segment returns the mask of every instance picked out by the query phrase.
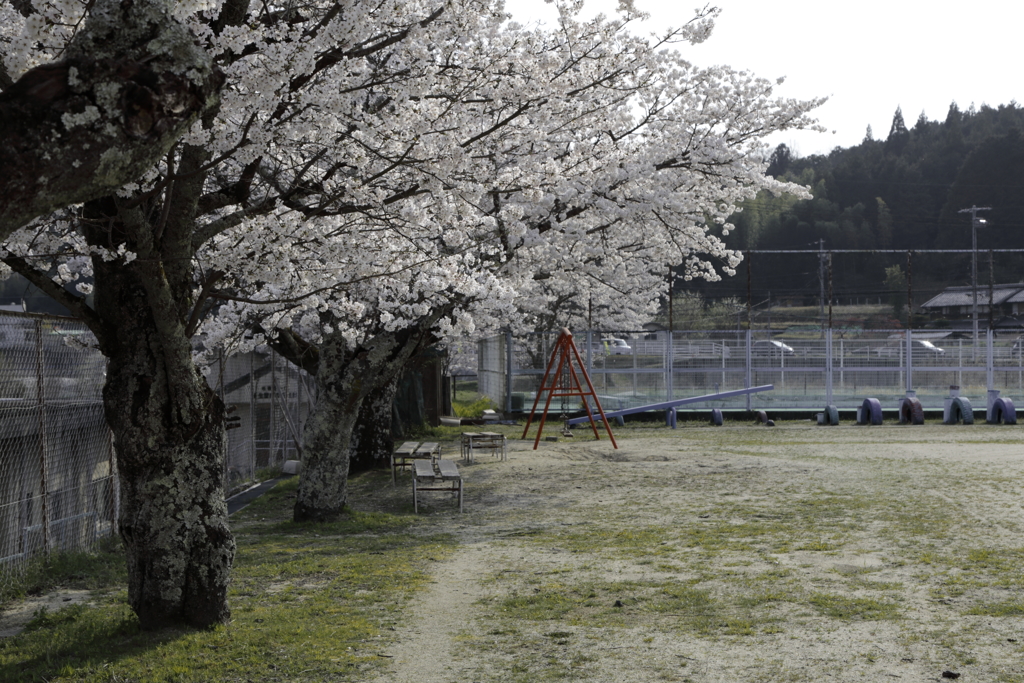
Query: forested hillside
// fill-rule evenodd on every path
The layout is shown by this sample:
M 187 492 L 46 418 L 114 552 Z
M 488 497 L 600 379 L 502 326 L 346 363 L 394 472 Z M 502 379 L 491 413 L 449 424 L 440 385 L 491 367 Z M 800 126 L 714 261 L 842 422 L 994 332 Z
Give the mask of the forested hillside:
M 910 128 L 897 108 L 888 136 L 877 140 L 869 128 L 860 146 L 797 159 L 781 144 L 771 156 L 769 174 L 811 187 L 814 199 L 797 201 L 790 197 L 775 198 L 763 192 L 734 217 L 735 230 L 727 239 L 733 249 L 817 249 L 822 238 L 826 249 L 971 249 L 971 216 L 958 212 L 973 205 L 992 207 L 980 215 L 988 224 L 978 231 L 979 284 L 989 284 L 989 248 L 1024 248 L 1024 134 L 1024 110 L 1015 103 L 963 112 L 953 103 L 944 121 L 929 121 L 922 114 Z M 752 288 L 759 299 L 771 290 L 773 298 L 817 298 L 819 290 L 819 259 L 815 256 L 752 255 Z M 886 267 L 897 265 L 906 273 L 907 255 L 837 255 L 833 256 L 833 292 L 840 301 L 887 298 L 891 293 L 884 283 Z M 970 255 L 943 256 L 916 254 L 911 265 L 916 304 L 945 286 L 970 284 Z M 995 281 L 1015 282 L 1024 277 L 1024 255 L 994 255 Z M 745 264 L 734 278 L 701 286 L 707 297 L 746 296 Z

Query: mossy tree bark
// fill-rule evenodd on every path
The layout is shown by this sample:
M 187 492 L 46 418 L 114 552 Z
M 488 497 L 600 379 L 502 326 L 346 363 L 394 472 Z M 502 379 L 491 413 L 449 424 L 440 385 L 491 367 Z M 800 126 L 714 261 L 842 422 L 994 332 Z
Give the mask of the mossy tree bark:
M 145 306 L 145 290 L 136 279 L 123 272 L 103 288 L 104 296 L 118 298 L 118 309 L 135 299 L 141 315 L 124 317 L 115 342 L 108 346 L 108 374 L 104 395 L 107 421 L 113 431 L 118 455 L 121 495 L 119 528 L 127 554 L 129 601 L 144 629 L 179 624 L 203 627 L 226 621 L 230 615 L 226 596 L 235 543 L 229 530 L 224 488 L 226 444 L 223 404 L 194 366 L 175 355 Z
M 193 257 L 199 245 L 213 234 L 210 226 L 197 231 L 197 216 L 231 203 L 204 194 L 209 156 L 201 147 L 173 147 L 181 135 L 200 117 L 210 126 L 217 109 L 224 76 L 187 27 L 171 15 L 175 4 L 166 0 L 97 0 L 60 60 L 31 70 L 15 82 L 0 68 L 0 227 L 2 237 L 32 218 L 74 203 L 87 202 L 80 213 L 79 228 L 90 246 L 114 251 L 122 245 L 137 256 L 134 260 L 93 258 L 94 300 L 92 305 L 52 281 L 49 262 L 9 256 L 3 261 L 66 306 L 90 327 L 109 362 L 104 394 L 105 416 L 116 440 L 121 488 L 120 533 L 126 546 L 130 603 L 145 629 L 176 625 L 207 626 L 228 620 L 227 587 L 235 546 L 228 527 L 223 477 L 226 451 L 224 407 L 192 361 L 191 338 L 203 316 L 205 291 L 222 274 L 204 273 L 203 294 L 196 301 Z M 165 161 L 164 181 L 153 191 L 119 199 L 111 194 L 125 183 L 135 181 L 161 158 Z M 217 32 L 244 19 L 249 0 L 227 0 L 212 27 Z M 244 177 L 228 189 L 235 202 L 244 202 L 250 180 Z M 27 14 L 36 10 L 28 3 L 21 4 Z
M 389 464 L 390 456 L 394 449 L 393 424 L 393 404 L 397 389 L 398 376 L 380 385 L 369 393 L 362 403 L 352 436 L 349 473 L 353 474 Z
M 160 196 L 144 195 L 125 200 L 108 197 L 87 203 L 82 209 L 79 227 L 89 245 L 107 248 L 122 244 L 137 256 L 134 260 L 93 258 L 94 298 L 92 307 L 59 286 L 46 273 L 19 258 L 9 257 L 4 261 L 88 323 L 109 363 L 104 395 L 105 417 L 114 435 L 121 489 L 119 530 L 125 544 L 129 577 L 129 601 L 145 629 L 175 625 L 208 626 L 228 620 L 227 586 L 235 547 L 228 525 L 223 476 L 226 453 L 224 407 L 193 361 L 191 339 L 204 305 L 194 296 L 195 219 L 206 176 L 199 171 L 207 155 L 201 148 L 187 147 L 181 152 L 177 170 L 182 176 Z
M 294 512 L 295 521 L 332 521 L 340 518 L 347 500 L 347 485 L 353 436 L 364 402 L 396 379 L 410 359 L 421 349 L 435 342 L 432 327 L 446 311 L 438 311 L 401 330 L 379 332 L 360 344 L 351 345 L 338 333 L 328 334 L 314 352 L 292 332 L 281 332 L 273 347 L 300 367 L 315 371 L 317 386 L 317 402 L 305 423 L 303 465 Z
M 119 527 L 128 559 L 130 603 L 145 629 L 180 624 L 203 627 L 228 620 L 227 590 L 235 546 L 228 525 L 224 486 L 226 447 L 224 406 L 193 362 L 189 321 L 193 318 L 193 218 L 203 179 L 177 184 L 175 193 L 166 197 L 172 211 L 162 213 L 144 204 L 130 209 L 109 198 L 86 205 L 84 235 L 91 244 L 103 244 L 116 232 L 116 243 L 124 243 L 139 255 L 131 264 L 94 258 L 95 290 L 93 327 L 101 329 L 100 346 L 109 362 L 104 397 L 106 417 L 115 437 L 122 491 Z M 201 164 L 205 153 L 190 148 L 182 154 L 180 169 L 184 175 Z M 153 215 L 166 217 L 157 224 L 150 222 Z

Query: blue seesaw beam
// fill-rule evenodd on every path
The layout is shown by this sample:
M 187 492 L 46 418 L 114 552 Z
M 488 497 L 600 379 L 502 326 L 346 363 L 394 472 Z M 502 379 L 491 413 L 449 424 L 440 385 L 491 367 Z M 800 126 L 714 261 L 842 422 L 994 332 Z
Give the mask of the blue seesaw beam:
M 620 417 L 641 412 L 673 408 L 682 405 L 722 399 L 773 390 L 775 385 L 764 385 L 756 387 L 729 391 L 688 398 L 674 400 L 605 413 L 606 418 Z M 580 417 L 568 420 L 569 425 L 579 424 L 591 421 L 589 417 Z

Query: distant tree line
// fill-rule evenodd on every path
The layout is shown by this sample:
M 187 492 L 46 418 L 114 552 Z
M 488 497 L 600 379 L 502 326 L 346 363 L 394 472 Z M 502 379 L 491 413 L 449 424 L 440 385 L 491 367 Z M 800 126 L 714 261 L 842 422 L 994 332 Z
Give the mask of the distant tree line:
M 825 249 L 971 249 L 970 216 L 957 211 L 974 205 L 992 207 L 982 214 L 988 225 L 978 231 L 979 282 L 987 285 L 989 278 L 987 248 L 1024 248 L 1024 110 L 1015 103 L 963 111 L 953 102 L 944 121 L 928 121 L 923 112 L 912 127 L 907 127 L 901 109 L 897 109 L 886 139 L 875 139 L 869 125 L 863 142 L 851 148 L 837 148 L 828 154 L 798 158 L 783 144 L 770 157 L 768 175 L 806 185 L 812 189 L 813 199 L 799 201 L 791 196 L 775 197 L 763 191 L 731 219 L 736 228 L 725 240 L 734 249 L 817 249 L 822 239 Z M 751 286 L 760 295 L 817 301 L 820 290 L 819 262 L 815 256 L 753 255 Z M 897 267 L 907 272 L 906 255 L 862 255 L 834 256 L 832 274 L 836 295 L 846 300 L 858 298 L 887 301 L 892 297 L 886 286 L 886 269 Z M 911 266 L 916 303 L 947 286 L 970 284 L 970 255 L 932 256 L 918 255 Z M 717 283 L 686 283 L 712 299 L 732 296 L 747 297 L 746 263 L 740 265 L 737 276 Z M 994 276 L 997 283 L 1021 280 L 1024 255 L 994 256 Z

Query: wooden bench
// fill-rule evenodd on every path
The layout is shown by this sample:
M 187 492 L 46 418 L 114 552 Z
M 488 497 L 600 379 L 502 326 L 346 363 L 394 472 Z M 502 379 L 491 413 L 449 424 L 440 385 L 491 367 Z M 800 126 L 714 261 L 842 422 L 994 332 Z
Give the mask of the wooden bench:
M 418 497 L 420 491 L 437 491 L 450 492 L 458 497 L 459 511 L 463 513 L 463 482 L 457 466 L 453 461 L 439 459 L 436 463 L 426 459 L 417 459 L 413 461 L 414 467 L 413 478 L 414 512 L 418 514 Z
M 398 469 L 407 468 L 411 468 L 412 462 L 416 456 L 416 451 L 419 446 L 419 442 L 406 442 L 395 449 L 391 456 L 391 465 L 393 486 L 396 482 L 396 474 Z
M 473 462 L 473 449 L 481 449 L 490 450 L 492 457 L 499 457 L 503 460 L 507 460 L 507 441 L 503 434 L 488 432 L 477 433 L 473 432 L 462 433 L 462 455 L 464 460 L 468 462 Z
M 415 450 L 415 458 L 430 458 L 432 461 L 440 459 L 441 453 L 440 444 L 435 442 L 424 442 Z

